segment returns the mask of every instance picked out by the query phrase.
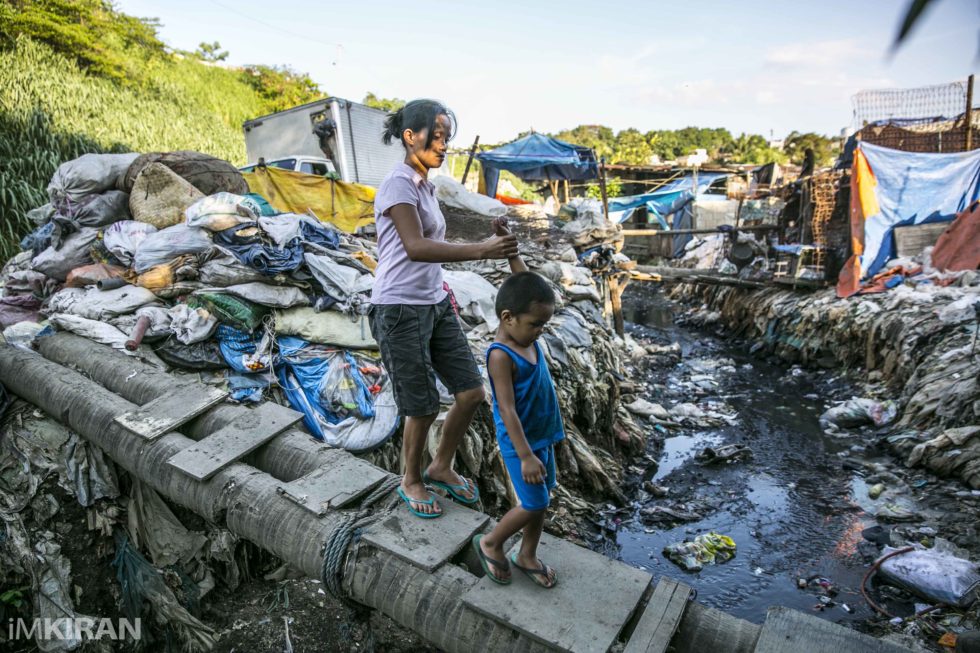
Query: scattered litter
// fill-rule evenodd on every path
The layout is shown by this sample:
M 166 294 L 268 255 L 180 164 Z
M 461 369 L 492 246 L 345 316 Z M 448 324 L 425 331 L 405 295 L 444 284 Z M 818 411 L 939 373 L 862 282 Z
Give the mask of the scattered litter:
M 664 548 L 663 553 L 668 559 L 687 571 L 699 571 L 707 564 L 723 563 L 733 558 L 736 552 L 736 544 L 730 537 L 713 532 L 696 536 L 694 540 L 671 544 Z

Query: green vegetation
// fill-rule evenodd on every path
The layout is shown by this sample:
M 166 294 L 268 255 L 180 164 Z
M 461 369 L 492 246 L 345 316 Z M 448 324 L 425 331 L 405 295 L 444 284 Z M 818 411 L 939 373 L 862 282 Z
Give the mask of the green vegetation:
M 373 93 L 369 91 L 361 102 L 367 106 L 389 112 L 397 111 L 405 105 L 407 101 L 397 98 L 382 98 L 377 96 Z
M 46 187 L 57 165 L 87 152 L 196 150 L 224 158 L 238 166 L 246 163 L 241 125 L 245 120 L 326 96 L 309 77 L 284 68 L 261 66 L 234 69 L 200 61 L 202 57 L 221 59 L 220 44 L 202 44 L 200 53 L 168 53 L 156 35 L 156 21 L 125 16 L 101 0 L 16 0 L 0 3 L 0 258 L 5 261 L 18 250 L 17 243 L 32 227 L 23 215 L 46 201 Z
M 609 127 L 601 125 L 581 125 L 573 129 L 560 131 L 552 136 L 558 139 L 592 148 L 598 157 L 605 157 L 608 164 L 649 165 L 654 154 L 663 161 L 672 161 L 693 153 L 698 149 L 705 149 L 711 163 L 732 163 L 761 164 L 774 162 L 802 164 L 805 148 L 813 148 L 816 154 L 818 165 L 830 165 L 838 151 L 837 140 L 816 134 L 792 132 L 787 138 L 784 150 L 772 148 L 764 137 L 756 134 L 742 134 L 734 137 L 727 129 L 688 127 L 677 130 L 655 130 L 644 133 L 632 127 L 616 133 Z

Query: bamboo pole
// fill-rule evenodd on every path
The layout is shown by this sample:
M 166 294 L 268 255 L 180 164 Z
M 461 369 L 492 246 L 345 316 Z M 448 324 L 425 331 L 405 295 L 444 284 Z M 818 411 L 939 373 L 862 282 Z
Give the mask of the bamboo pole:
M 681 229 L 673 230 L 651 229 L 625 229 L 621 232 L 623 236 L 668 236 L 698 234 L 718 234 L 725 233 L 715 229 Z M 778 229 L 778 225 L 755 225 L 739 227 L 737 231 L 769 231 Z
M 605 160 L 603 156 L 600 160 L 600 173 L 599 178 L 600 190 L 602 202 L 604 218 L 608 223 L 609 219 L 608 200 L 606 184 L 606 177 Z
M 972 108 L 973 100 L 974 76 L 972 73 L 968 78 L 966 103 L 965 112 L 966 133 L 965 140 L 965 151 L 972 151 Z
M 469 153 L 464 171 L 461 182 L 464 186 L 465 185 L 468 175 L 479 141 L 479 135 L 477 135 L 471 148 Z

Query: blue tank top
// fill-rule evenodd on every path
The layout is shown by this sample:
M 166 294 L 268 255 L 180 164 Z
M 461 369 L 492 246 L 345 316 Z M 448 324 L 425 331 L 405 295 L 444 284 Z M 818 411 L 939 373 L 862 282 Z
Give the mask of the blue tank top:
M 502 343 L 494 343 L 488 348 L 486 356 L 488 365 L 490 354 L 495 348 L 507 353 L 514 363 L 516 368 L 513 379 L 516 411 L 528 443 L 532 450 L 540 449 L 560 441 L 565 438 L 557 397 L 547 364 L 538 343 L 534 342 L 538 362 L 534 364 Z M 493 392 L 493 414 L 499 447 L 503 456 L 517 456 L 500 413 L 495 389 L 491 377 L 491 385 Z

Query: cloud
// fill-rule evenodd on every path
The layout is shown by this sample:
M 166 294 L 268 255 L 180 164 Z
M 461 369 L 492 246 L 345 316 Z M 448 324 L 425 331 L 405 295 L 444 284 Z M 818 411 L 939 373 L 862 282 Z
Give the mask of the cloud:
M 768 49 L 763 63 L 773 67 L 813 67 L 820 68 L 852 65 L 855 60 L 873 56 L 873 52 L 854 39 L 828 40 L 786 44 Z

